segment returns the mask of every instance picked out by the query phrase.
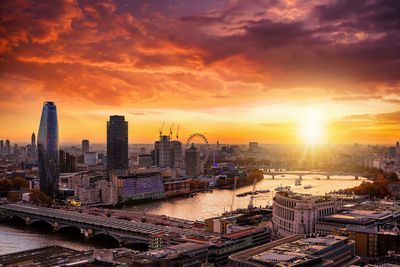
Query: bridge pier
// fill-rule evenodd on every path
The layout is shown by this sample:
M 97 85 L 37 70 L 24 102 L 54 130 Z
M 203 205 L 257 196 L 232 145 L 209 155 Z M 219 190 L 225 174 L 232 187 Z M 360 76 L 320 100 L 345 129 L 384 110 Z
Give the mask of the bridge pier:
M 299 174 L 299 179 L 302 180 L 302 176 L 300 175 Z
M 355 176 L 355 180 L 358 180 L 360 178 L 357 176 Z
M 274 177 L 276 176 L 272 175 L 272 179 L 276 178 Z
M 26 225 L 30 225 L 31 223 L 31 218 L 30 217 L 26 217 L 26 221 L 25 219 Z
M 327 179 L 330 179 L 330 177 L 331 176 L 327 175 Z
M 54 222 L 54 228 L 53 226 L 54 231 L 58 231 L 59 229 L 59 223 L 58 222 Z
M 87 233 L 87 237 L 92 238 L 94 235 L 94 230 L 90 228 L 89 228 Z

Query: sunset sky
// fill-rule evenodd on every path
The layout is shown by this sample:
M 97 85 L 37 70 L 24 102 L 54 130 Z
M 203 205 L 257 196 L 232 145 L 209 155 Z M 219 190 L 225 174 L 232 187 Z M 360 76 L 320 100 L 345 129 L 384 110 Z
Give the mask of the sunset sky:
M 233 143 L 246 143 L 253 140 L 262 143 L 301 143 L 317 127 L 323 142 L 344 143 L 392 143 L 400 138 L 400 0 L 335 1 L 291 0 L 173 0 L 112 0 L 106 1 L 76 0 L 0 1 L 0 139 L 8 138 L 13 142 L 28 142 L 32 132 L 37 133 L 43 101 L 55 101 L 57 107 L 61 142 L 78 142 L 82 139 L 88 139 L 93 143 L 106 143 L 106 122 L 110 115 L 124 115 L 129 122 L 129 143 L 152 143 L 158 136 L 158 129 L 165 120 L 165 133 L 173 122 L 180 125 L 180 140 L 186 140 L 191 133 L 200 132 L 207 136 L 210 142 Z

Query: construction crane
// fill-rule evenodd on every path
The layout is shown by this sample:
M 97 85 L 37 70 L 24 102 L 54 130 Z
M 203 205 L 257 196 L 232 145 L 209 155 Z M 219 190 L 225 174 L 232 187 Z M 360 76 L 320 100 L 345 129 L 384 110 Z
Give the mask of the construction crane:
M 179 129 L 179 125 L 178 123 L 176 135 L 176 140 L 178 140 Z
M 162 132 L 165 122 L 164 120 L 161 127 L 159 130 L 160 137 L 161 135 L 162 137 Z
M 173 138 L 172 134 L 174 126 L 174 122 L 170 128 L 170 138 L 172 139 Z
M 252 193 L 250 198 L 250 202 L 248 208 L 250 209 L 254 208 L 253 202 L 254 204 L 254 198 L 256 198 L 255 195 L 256 183 L 256 179 L 254 179 Z
M 235 175 L 234 181 L 234 185 L 232 198 L 231 205 L 231 214 L 233 211 L 234 202 L 235 198 L 235 194 L 237 185 L 237 181 L 238 177 L 236 176 Z

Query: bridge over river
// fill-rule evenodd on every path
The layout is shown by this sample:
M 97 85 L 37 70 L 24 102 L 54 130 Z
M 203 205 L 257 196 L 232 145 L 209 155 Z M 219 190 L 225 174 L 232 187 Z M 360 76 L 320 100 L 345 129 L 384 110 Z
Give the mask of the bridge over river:
M 120 219 L 81 213 L 72 211 L 34 206 L 26 204 L 4 204 L 0 206 L 0 217 L 7 218 L 18 217 L 22 219 L 29 225 L 35 222 L 40 221 L 50 224 L 56 231 L 68 227 L 78 228 L 85 236 L 92 237 L 98 235 L 107 235 L 113 237 L 121 244 L 142 244 L 149 245 L 153 235 L 162 233 L 183 236 L 188 236 L 202 238 L 209 238 L 217 236 L 217 234 L 205 231 L 192 229 L 183 229 L 176 227 L 172 227 L 136 222 Z
M 310 175 L 317 175 L 324 176 L 328 179 L 335 179 L 334 176 L 352 176 L 357 180 L 361 177 L 368 177 L 371 175 L 368 173 L 348 172 L 330 172 L 310 171 L 268 171 L 268 169 L 260 169 L 263 173 L 263 174 L 272 176 L 273 180 L 276 176 L 285 177 L 286 175 L 290 175 L 297 176 L 301 179 L 305 176 Z

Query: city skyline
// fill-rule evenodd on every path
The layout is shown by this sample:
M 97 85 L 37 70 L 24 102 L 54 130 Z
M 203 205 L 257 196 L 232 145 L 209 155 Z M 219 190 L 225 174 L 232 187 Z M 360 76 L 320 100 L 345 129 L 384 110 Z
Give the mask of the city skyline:
M 60 142 L 78 142 L 86 137 L 95 143 L 106 143 L 104 123 L 110 115 L 121 114 L 134 126 L 129 129 L 130 143 L 151 143 L 158 138 L 158 129 L 163 122 L 179 124 L 182 138 L 196 132 L 205 133 L 211 142 L 240 143 L 256 140 L 261 143 L 305 143 L 316 140 L 320 142 L 390 144 L 400 135 L 399 46 L 397 41 L 400 37 L 397 1 L 368 1 L 364 2 L 342 1 L 202 1 L 198 3 L 183 1 L 139 1 L 131 2 L 113 0 L 109 1 L 43 1 L 39 4 L 10 1 L 1 4 L 4 19 L 0 27 L 4 34 L 0 47 L 1 62 L 0 93 L 6 97 L 1 98 L 0 129 L 1 140 L 9 138 L 14 142 L 24 142 L 37 126 L 43 101 L 55 101 L 59 108 Z

